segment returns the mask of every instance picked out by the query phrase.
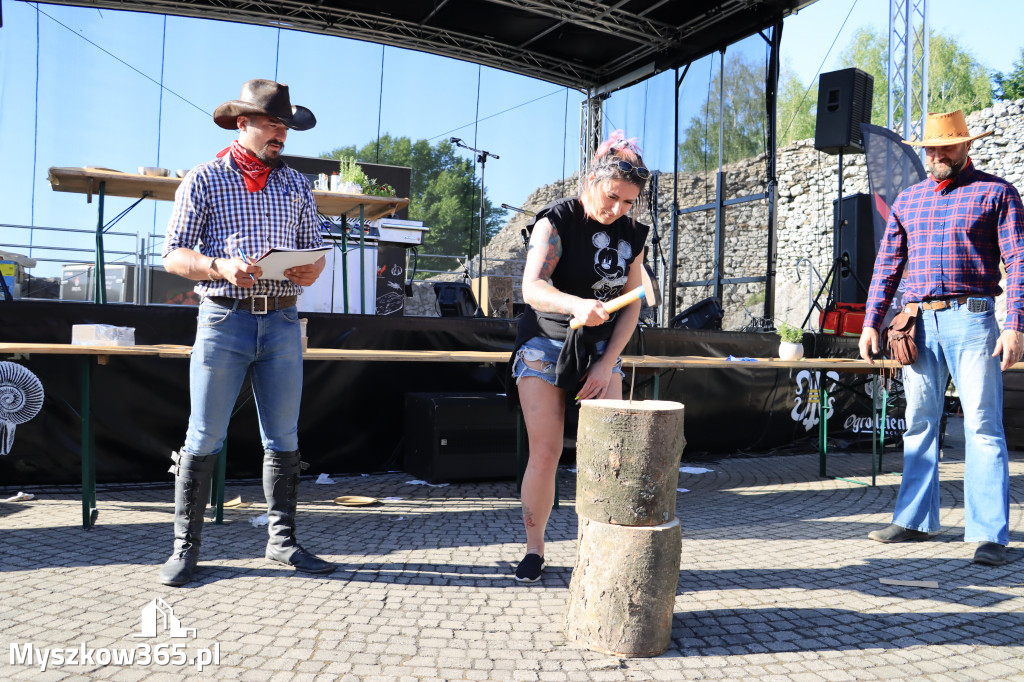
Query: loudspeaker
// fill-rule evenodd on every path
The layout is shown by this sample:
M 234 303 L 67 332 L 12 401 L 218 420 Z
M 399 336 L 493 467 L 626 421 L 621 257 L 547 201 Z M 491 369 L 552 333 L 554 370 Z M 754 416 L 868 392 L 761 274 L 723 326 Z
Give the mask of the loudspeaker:
M 473 317 L 476 309 L 476 302 L 474 294 L 469 285 L 463 282 L 434 282 L 433 287 L 436 296 L 438 313 L 443 317 Z
M 669 322 L 669 328 L 688 329 L 721 329 L 724 312 L 720 300 L 716 297 L 709 297 L 693 305 L 671 318 Z
M 504 394 L 490 393 L 407 393 L 405 398 L 404 435 L 404 471 L 431 483 L 496 479 L 514 479 L 517 471 L 516 454 L 516 418 Z
M 873 88 L 873 76 L 854 67 L 842 70 L 821 74 L 819 81 L 818 101 L 815 128 L 815 149 L 831 154 L 852 153 L 864 153 L 864 147 L 860 123 L 871 123 Z
M 866 303 L 876 252 L 875 245 L 871 195 L 867 194 L 856 194 L 843 197 L 841 205 L 838 200 L 833 201 L 834 207 L 834 226 L 838 251 L 835 257 L 841 259 L 836 275 L 837 287 L 835 301 L 845 303 Z

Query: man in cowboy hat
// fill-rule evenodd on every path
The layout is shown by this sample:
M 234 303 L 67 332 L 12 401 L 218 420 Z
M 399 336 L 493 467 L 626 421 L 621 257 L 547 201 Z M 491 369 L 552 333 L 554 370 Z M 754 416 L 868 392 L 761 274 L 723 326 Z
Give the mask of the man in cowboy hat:
M 177 190 L 162 254 L 167 271 L 198 281 L 195 290 L 201 297 L 190 371 L 191 414 L 183 447 L 172 455 L 175 484 L 174 550 L 159 572 L 162 584 L 180 587 L 191 580 L 198 560 L 204 511 L 209 498 L 214 464 L 225 440 L 232 410 L 246 373 L 250 374 L 264 448 L 263 485 L 268 507 L 269 540 L 265 558 L 311 573 L 330 573 L 335 566 L 302 549 L 295 537 L 297 490 L 301 468 L 297 431 L 302 382 L 302 347 L 295 299 L 304 286 L 313 285 L 324 268 L 325 260 L 285 270 L 283 280 L 263 279 L 261 268 L 247 259 L 274 247 L 300 249 L 320 246 L 322 239 L 317 207 L 306 178 L 279 160 L 289 129 L 307 130 L 317 123 L 309 109 L 291 105 L 287 85 L 259 79 L 244 83 L 240 98 L 218 106 L 212 117 L 219 127 L 238 131 L 238 139 L 211 161 L 189 171 Z
M 940 526 L 938 458 L 940 421 L 947 381 L 952 376 L 963 407 L 966 449 L 964 468 L 965 542 L 979 542 L 972 561 L 988 565 L 1004 565 L 1009 537 L 1009 487 L 1008 456 L 1002 423 L 1002 372 L 1021 359 L 1024 324 L 1024 208 L 1017 190 L 1005 180 L 975 169 L 969 156 L 971 142 L 992 132 L 971 135 L 961 110 L 927 115 L 923 139 L 907 143 L 924 148 L 931 176 L 901 193 L 894 203 L 876 260 L 859 347 L 861 356 L 868 361 L 879 351 L 879 326 L 902 276 L 905 283 L 904 301 L 919 306 L 916 327 L 917 360 L 903 368 L 907 429 L 904 435 L 904 467 L 892 525 L 869 533 L 871 539 L 886 543 L 928 539 Z M 1001 333 L 995 317 L 994 298 L 1001 293 L 999 259 L 1005 264 L 1007 276 L 1007 316 Z

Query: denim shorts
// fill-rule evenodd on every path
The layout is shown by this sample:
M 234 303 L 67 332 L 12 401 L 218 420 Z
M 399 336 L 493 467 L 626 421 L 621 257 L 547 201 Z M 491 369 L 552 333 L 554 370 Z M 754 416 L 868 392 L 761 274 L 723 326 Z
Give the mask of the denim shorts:
M 561 340 L 552 339 L 537 336 L 530 339 L 518 349 L 513 367 L 513 376 L 516 380 L 517 385 L 523 377 L 536 377 L 542 379 L 551 385 L 555 385 L 555 369 L 558 357 L 564 344 Z M 613 373 L 625 376 L 621 367 L 622 361 L 618 358 L 613 368 Z M 538 370 L 528 366 L 525 362 L 543 360 L 542 370 Z M 608 341 L 602 341 L 595 344 L 599 356 L 603 354 Z

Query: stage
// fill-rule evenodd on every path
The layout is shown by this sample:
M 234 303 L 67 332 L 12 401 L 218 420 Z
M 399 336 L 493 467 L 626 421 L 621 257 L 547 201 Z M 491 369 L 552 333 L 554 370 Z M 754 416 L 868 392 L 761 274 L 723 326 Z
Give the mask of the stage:
M 422 318 L 306 313 L 308 341 L 299 445 L 312 473 L 357 473 L 403 470 L 405 398 L 408 393 L 503 393 L 504 366 L 515 337 L 515 321 L 489 318 Z M 829 437 L 843 441 L 859 435 L 870 450 L 871 405 L 863 390 L 871 378 L 849 361 L 824 370 L 810 361 L 755 367 L 741 359 L 775 357 L 779 339 L 775 334 L 639 328 L 626 350 L 627 383 L 637 400 L 655 396 L 685 404 L 686 458 L 771 450 L 817 435 L 819 384 L 826 381 L 830 399 Z M 189 411 L 187 348 L 195 338 L 195 307 L 18 301 L 4 305 L 0 343 L 68 344 L 73 324 L 107 324 L 134 328 L 137 351 L 113 356 L 91 367 L 91 419 L 96 451 L 97 482 L 165 481 L 170 452 L 182 444 Z M 33 420 L 18 426 L 12 453 L 0 459 L 0 481 L 7 485 L 80 483 L 82 356 L 49 353 L 5 354 L 0 359 L 18 361 L 40 378 L 46 393 L 43 409 Z M 255 411 L 245 385 L 229 430 L 227 472 L 229 479 L 258 477 L 262 453 Z M 804 347 L 808 358 L 857 358 L 856 339 L 807 334 Z M 896 428 L 902 416 L 900 410 L 886 417 Z M 167 352 L 142 352 L 142 346 L 162 346 Z M 575 416 L 570 408 L 567 430 L 574 429 Z M 722 367 L 720 360 L 732 356 L 737 359 Z M 720 359 L 708 366 L 702 358 Z

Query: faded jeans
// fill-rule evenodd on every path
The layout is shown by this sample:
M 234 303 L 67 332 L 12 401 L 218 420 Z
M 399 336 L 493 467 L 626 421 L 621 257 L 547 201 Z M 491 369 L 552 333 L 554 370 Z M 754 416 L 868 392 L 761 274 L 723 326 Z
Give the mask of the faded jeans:
M 187 452 L 200 456 L 219 453 L 227 434 L 228 424 L 246 374 L 251 368 L 251 381 L 264 449 L 279 452 L 298 451 L 297 429 L 302 385 L 302 361 L 301 330 L 296 306 L 257 316 L 244 310 L 233 310 L 204 299 L 199 307 L 197 334 L 191 357 L 190 376 L 191 412 L 184 447 Z
M 969 312 L 967 304 L 956 303 L 944 310 L 920 310 L 916 333 L 918 360 L 903 371 L 908 429 L 904 435 L 904 466 L 902 480 L 892 523 L 915 530 L 933 532 L 940 530 L 939 431 L 947 379 L 951 375 L 958 391 L 964 416 L 965 442 L 964 496 L 965 502 L 965 541 L 1008 544 L 1009 492 L 1008 454 L 1002 422 L 1003 386 L 999 357 L 991 357 L 999 334 L 992 298 L 979 297 L 973 300 L 988 301 L 986 312 Z

